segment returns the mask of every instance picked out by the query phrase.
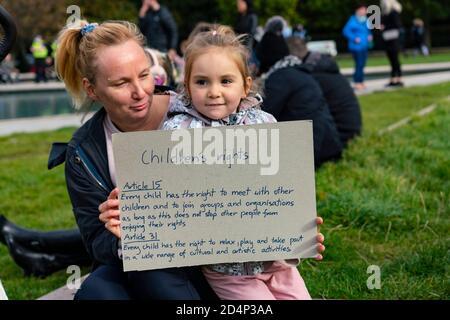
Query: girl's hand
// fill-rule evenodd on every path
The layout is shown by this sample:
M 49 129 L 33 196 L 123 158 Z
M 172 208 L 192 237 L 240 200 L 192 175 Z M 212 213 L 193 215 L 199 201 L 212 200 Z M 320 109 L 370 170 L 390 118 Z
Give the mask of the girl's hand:
M 325 239 L 323 234 L 321 233 L 320 232 L 320 225 L 324 224 L 323 223 L 323 219 L 321 217 L 317 217 L 316 222 L 318 226 L 318 231 L 317 240 L 319 243 L 317 246 L 318 252 L 319 252 L 317 256 L 316 255 L 316 260 L 320 261 L 321 260 L 323 259 L 322 253 L 325 251 L 325 247 L 323 244 L 323 243 Z
M 111 192 L 106 201 L 100 204 L 99 209 L 100 214 L 98 219 L 104 223 L 105 223 L 105 228 L 115 235 L 115 236 L 119 238 L 121 237 L 120 228 L 120 222 L 119 201 L 117 198 L 119 193 L 119 189 L 115 187 Z

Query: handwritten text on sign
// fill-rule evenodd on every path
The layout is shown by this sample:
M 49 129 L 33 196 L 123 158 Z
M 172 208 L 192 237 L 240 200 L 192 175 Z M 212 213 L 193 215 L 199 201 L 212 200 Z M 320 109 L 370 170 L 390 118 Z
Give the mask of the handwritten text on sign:
M 187 135 L 180 135 L 174 140 L 174 131 L 161 131 L 122 133 L 113 135 L 113 146 L 120 202 L 124 270 L 146 270 L 182 266 L 232 262 L 263 261 L 316 256 L 316 218 L 312 137 L 312 123 L 308 121 L 290 122 L 249 126 L 210 128 L 183 130 L 193 136 L 215 135 L 215 139 L 210 139 L 200 147 L 195 137 L 187 144 Z M 254 130 L 256 134 L 246 131 L 246 141 L 235 144 L 218 139 L 232 136 L 225 130 Z M 269 161 L 250 161 L 256 151 L 260 159 Z M 186 144 L 192 149 L 186 151 Z M 262 136 L 257 132 L 266 132 Z M 273 129 L 277 134 L 270 134 Z

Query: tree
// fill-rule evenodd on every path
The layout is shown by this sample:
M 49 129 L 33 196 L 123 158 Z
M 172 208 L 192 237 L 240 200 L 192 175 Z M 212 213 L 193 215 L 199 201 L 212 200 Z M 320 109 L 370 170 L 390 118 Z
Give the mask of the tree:
M 26 54 L 31 44 L 32 40 L 37 34 L 41 34 L 47 41 L 52 41 L 54 37 L 66 20 L 66 6 L 64 1 L 52 0 L 3 0 L 2 5 L 13 17 L 17 25 L 18 34 L 16 43 L 13 51 L 19 61 L 19 68 L 23 71 L 27 71 L 29 68 L 28 62 L 26 58 Z
M 267 19 L 275 15 L 280 15 L 293 24 L 303 20 L 296 10 L 297 6 L 298 0 L 254 0 L 254 6 L 258 16 L 260 25 L 264 25 Z M 220 11 L 221 22 L 227 24 L 234 26 L 237 14 L 236 1 L 224 0 L 216 0 L 216 4 Z

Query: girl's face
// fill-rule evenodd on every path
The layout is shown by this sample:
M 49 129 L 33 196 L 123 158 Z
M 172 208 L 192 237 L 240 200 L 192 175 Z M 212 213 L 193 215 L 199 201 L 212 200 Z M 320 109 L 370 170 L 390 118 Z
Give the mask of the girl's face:
M 97 69 L 96 78 L 96 83 L 92 84 L 85 78 L 83 81 L 84 86 L 90 98 L 101 103 L 104 107 L 114 123 L 123 131 L 129 131 L 144 130 L 146 125 L 150 120 L 150 108 L 152 101 L 154 88 L 154 84 L 152 76 L 150 72 L 150 65 L 149 60 L 141 46 L 134 41 L 130 40 L 122 44 L 102 48 L 97 54 L 96 65 Z
M 247 77 L 244 82 L 242 75 L 234 59 L 224 50 L 214 48 L 198 56 L 193 63 L 188 87 L 193 106 L 200 113 L 214 120 L 222 119 L 231 114 L 236 112 L 241 100 L 246 97 L 249 91 L 252 81 L 251 77 Z

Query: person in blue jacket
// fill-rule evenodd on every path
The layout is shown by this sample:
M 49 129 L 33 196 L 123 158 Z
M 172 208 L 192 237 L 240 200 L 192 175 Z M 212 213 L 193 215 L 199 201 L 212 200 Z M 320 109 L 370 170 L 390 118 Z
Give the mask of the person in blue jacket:
M 367 24 L 367 7 L 364 5 L 358 5 L 355 10 L 355 14 L 350 17 L 343 29 L 343 35 L 347 38 L 349 51 L 352 53 L 355 63 L 355 71 L 353 77 L 355 90 L 363 90 L 366 88 L 364 82 L 364 69 L 367 59 L 369 47 L 372 47 L 373 39 L 371 32 Z

